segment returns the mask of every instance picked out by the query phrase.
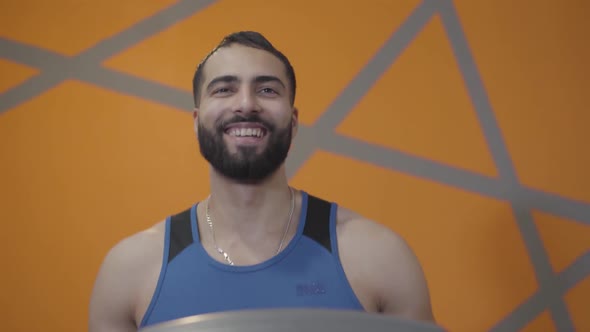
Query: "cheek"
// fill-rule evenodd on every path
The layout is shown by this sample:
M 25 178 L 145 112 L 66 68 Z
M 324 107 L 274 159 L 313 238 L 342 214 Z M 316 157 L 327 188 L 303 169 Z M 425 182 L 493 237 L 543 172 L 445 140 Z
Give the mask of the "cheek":
M 216 120 L 217 122 L 223 113 L 223 108 L 219 106 L 217 102 L 213 103 L 209 102 L 201 108 L 199 115 L 199 121 L 207 127 L 213 126 Z

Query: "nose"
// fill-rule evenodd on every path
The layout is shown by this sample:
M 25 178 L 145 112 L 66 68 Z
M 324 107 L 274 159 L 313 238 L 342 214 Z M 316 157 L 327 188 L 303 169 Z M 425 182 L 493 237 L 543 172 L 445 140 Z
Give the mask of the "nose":
M 258 103 L 258 99 L 257 99 L 255 94 L 249 89 L 244 89 L 236 95 L 237 99 L 234 111 L 236 112 L 243 113 L 260 112 L 260 107 Z

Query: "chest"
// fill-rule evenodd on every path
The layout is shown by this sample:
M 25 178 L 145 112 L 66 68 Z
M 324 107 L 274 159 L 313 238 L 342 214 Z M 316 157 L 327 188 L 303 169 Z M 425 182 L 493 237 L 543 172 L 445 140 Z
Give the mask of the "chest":
M 314 244 L 301 240 L 302 244 L 263 263 L 251 266 L 229 266 L 214 260 L 198 248 L 189 248 L 167 265 L 159 279 L 156 291 L 150 302 L 151 309 L 147 311 L 146 325 L 177 318 L 214 312 L 245 309 L 292 308 L 325 308 L 363 310 L 363 306 L 347 279 L 338 261 L 333 255 Z

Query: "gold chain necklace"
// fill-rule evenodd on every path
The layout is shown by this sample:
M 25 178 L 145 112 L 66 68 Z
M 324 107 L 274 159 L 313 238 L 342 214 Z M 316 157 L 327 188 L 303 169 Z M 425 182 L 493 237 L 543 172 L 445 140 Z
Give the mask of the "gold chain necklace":
M 234 265 L 234 263 L 231 259 L 226 251 L 217 246 L 215 238 L 215 234 L 212 221 L 209 210 L 209 203 L 211 196 L 207 197 L 206 208 L 206 217 L 212 236 L 213 240 L 213 244 L 218 253 L 222 255 L 227 263 L 230 265 Z M 291 195 L 291 205 L 288 222 L 286 225 L 285 230 L 276 253 L 277 255 L 281 251 L 287 234 L 290 227 L 291 222 L 294 210 L 294 194 L 293 190 L 290 186 L 289 188 Z

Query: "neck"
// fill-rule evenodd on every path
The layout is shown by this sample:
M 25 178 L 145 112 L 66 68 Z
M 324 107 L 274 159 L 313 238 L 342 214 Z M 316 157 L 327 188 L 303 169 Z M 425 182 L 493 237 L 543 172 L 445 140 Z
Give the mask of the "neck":
M 244 235 L 249 234 L 255 235 L 260 233 L 273 234 L 282 232 L 287 221 L 291 207 L 291 195 L 284 166 L 262 182 L 254 183 L 241 183 L 223 176 L 212 169 L 211 174 L 211 194 L 209 204 L 216 229 L 222 229 L 238 231 Z

